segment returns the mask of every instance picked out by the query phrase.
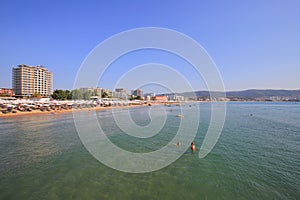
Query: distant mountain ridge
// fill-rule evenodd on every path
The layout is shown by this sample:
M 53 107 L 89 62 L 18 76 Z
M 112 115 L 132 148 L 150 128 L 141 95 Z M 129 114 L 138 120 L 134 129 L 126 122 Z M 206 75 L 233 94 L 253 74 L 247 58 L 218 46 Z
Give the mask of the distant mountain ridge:
M 258 90 L 253 89 L 249 90 L 241 91 L 236 91 L 226 92 L 226 96 L 231 97 L 229 96 L 236 97 L 251 98 L 265 98 L 274 96 L 292 98 L 300 98 L 300 90 L 273 90 L 269 89 L 265 90 Z
M 279 96 L 277 97 L 294 98 L 300 98 L 300 90 L 278 90 L 268 89 L 264 90 L 254 89 L 248 89 L 250 90 L 236 91 L 227 91 L 226 94 L 227 97 L 240 98 L 249 98 L 253 99 L 258 98 L 265 98 L 274 97 Z M 186 97 L 195 95 L 198 97 L 207 97 L 209 96 L 209 92 L 207 91 L 196 91 L 193 93 L 194 92 L 189 92 L 179 93 L 178 95 L 186 96 Z M 222 94 L 219 92 L 212 92 L 215 94 Z

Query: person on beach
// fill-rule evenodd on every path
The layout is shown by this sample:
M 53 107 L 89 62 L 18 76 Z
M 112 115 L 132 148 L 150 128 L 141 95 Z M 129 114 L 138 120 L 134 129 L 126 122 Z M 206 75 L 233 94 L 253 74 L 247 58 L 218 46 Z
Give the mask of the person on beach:
M 196 151 L 196 147 L 194 142 L 191 143 L 191 148 L 192 152 Z

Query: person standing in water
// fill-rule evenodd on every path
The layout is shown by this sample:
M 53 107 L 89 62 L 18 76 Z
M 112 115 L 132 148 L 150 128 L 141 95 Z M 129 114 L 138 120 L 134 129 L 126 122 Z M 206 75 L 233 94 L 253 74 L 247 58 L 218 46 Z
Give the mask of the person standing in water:
M 196 147 L 194 142 L 191 143 L 191 148 L 192 152 L 196 151 Z

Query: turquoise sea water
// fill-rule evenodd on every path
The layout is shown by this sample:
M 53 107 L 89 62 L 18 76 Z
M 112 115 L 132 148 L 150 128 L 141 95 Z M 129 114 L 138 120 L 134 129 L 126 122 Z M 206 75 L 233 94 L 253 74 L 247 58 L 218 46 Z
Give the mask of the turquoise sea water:
M 28 116 L 0 119 L 0 199 L 300 199 L 300 103 L 228 103 L 225 126 L 218 142 L 211 153 L 203 159 L 199 159 L 197 153 L 191 154 L 189 150 L 176 161 L 163 169 L 149 173 L 135 174 L 120 172 L 110 168 L 102 164 L 89 154 L 82 144 L 76 131 L 72 114 L 68 113 L 64 114 Z M 100 123 L 110 139 L 120 147 L 135 152 L 148 152 L 160 148 L 170 141 L 178 129 L 180 118 L 176 117 L 180 107 L 166 107 L 168 116 L 165 126 L 158 135 L 152 138 L 142 139 L 133 138 L 124 134 L 115 124 L 110 111 L 101 111 L 96 113 Z M 210 103 L 200 105 L 201 119 L 195 141 L 197 148 L 201 145 L 210 121 Z M 149 123 L 148 107 L 130 109 L 132 119 L 139 125 L 144 126 Z M 89 112 L 82 112 L 82 117 L 89 121 Z M 185 104 L 181 109 L 193 109 L 193 105 Z M 168 112 L 170 108 L 174 112 Z

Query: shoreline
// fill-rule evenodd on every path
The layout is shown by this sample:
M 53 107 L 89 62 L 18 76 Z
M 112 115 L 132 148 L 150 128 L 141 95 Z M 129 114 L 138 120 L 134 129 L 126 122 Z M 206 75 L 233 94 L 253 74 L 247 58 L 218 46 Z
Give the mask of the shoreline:
M 107 110 L 114 109 L 123 109 L 140 107 L 149 106 L 148 104 L 132 104 L 134 105 L 116 106 L 111 106 L 103 107 L 103 106 L 79 108 L 61 109 L 46 111 L 48 110 L 43 111 L 39 110 L 25 111 L 17 111 L 16 113 L 10 112 L 5 114 L 0 111 L 0 119 L 5 118 L 9 118 L 25 116 L 42 115 L 51 115 L 68 113 L 73 112 L 80 112 L 97 111 Z M 167 103 L 163 102 L 165 103 L 159 102 L 157 102 L 153 103 L 152 101 L 151 106 L 164 105 Z M 166 104 L 183 104 L 187 102 L 184 102 L 179 103 L 177 102 L 170 102 Z M 208 103 L 210 102 L 206 102 L 190 101 L 194 103 L 196 102 L 201 103 Z M 290 103 L 299 103 L 297 102 L 287 102 Z M 242 101 L 233 101 L 236 102 L 244 102 Z M 281 102 L 275 102 L 278 103 L 283 103 Z M 225 102 L 228 103 L 230 102 Z
M 99 111 L 115 109 L 119 109 L 134 108 L 139 107 L 148 106 L 148 104 L 143 104 L 139 105 L 121 106 L 97 107 L 89 108 L 74 109 L 70 109 L 66 110 L 65 109 L 61 110 L 41 111 L 39 110 L 25 111 L 23 112 L 19 111 L 16 113 L 12 113 L 12 112 L 4 114 L 5 113 L 0 112 L 0 119 L 3 118 L 9 118 L 25 116 L 40 115 L 51 115 L 67 113 L 76 112 L 88 112 L 93 110 L 94 111 Z M 158 105 L 160 104 L 152 104 L 152 106 Z

